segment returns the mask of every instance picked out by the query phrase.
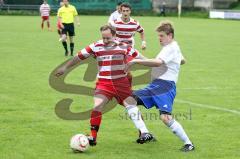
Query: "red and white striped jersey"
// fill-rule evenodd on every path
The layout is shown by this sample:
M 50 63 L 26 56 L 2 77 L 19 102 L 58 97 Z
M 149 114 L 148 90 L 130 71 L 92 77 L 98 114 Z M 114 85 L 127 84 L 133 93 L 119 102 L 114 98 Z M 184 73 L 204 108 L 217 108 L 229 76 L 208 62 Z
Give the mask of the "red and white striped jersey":
M 47 4 L 42 4 L 40 7 L 40 12 L 41 16 L 49 16 L 50 14 L 50 6 Z
M 97 59 L 98 65 L 98 73 L 97 78 L 104 79 L 116 79 L 124 77 L 128 76 L 126 75 L 128 74 L 124 72 L 125 66 L 126 68 L 127 58 L 129 56 L 135 58 L 139 56 L 139 52 L 126 44 L 116 41 L 114 41 L 114 45 L 110 47 L 105 46 L 105 45 L 102 40 L 98 41 L 98 42 L 91 44 L 85 48 L 81 50 L 78 54 L 78 56 L 82 61 L 90 56 L 92 56 Z
M 122 21 L 121 17 L 120 17 L 116 20 L 111 22 L 111 24 L 116 30 L 116 36 L 118 41 L 123 42 L 128 44 L 133 45 L 134 40 L 133 37 L 136 31 L 137 32 L 142 33 L 144 30 L 139 23 L 139 22 L 131 18 L 130 17 L 130 21 L 126 23 Z

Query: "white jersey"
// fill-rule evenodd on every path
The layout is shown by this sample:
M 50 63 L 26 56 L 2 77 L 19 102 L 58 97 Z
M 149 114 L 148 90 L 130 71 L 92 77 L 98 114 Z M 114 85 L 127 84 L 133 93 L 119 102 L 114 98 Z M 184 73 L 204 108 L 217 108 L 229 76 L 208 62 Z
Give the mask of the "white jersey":
M 119 10 L 117 10 L 111 14 L 109 18 L 108 23 L 112 23 L 111 22 L 116 20 L 123 15 L 117 11 Z
M 176 41 L 172 41 L 171 43 L 163 47 L 159 54 L 157 55 L 156 59 L 160 59 L 164 61 L 164 64 L 159 67 L 153 67 L 152 70 L 152 80 L 156 79 L 160 79 L 172 81 L 177 82 L 180 69 L 181 59 L 182 61 L 183 57 L 179 46 L 177 42 Z
M 47 4 L 43 4 L 40 6 L 40 10 L 41 16 L 49 16 L 50 14 L 50 6 Z

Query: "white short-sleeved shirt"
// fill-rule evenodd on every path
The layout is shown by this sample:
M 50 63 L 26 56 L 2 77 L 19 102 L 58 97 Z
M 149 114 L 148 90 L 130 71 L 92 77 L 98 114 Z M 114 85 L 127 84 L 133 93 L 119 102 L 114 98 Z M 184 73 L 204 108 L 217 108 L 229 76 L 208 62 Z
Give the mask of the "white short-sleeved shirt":
M 181 61 L 183 58 L 180 48 L 177 42 L 176 41 L 172 41 L 171 43 L 163 47 L 159 54 L 157 55 L 156 59 L 160 59 L 164 61 L 164 64 L 159 67 L 153 67 L 152 70 L 152 80 L 157 79 L 161 79 L 166 80 L 173 81 L 176 83 L 178 80 L 178 76 L 179 74 Z
M 117 10 L 111 14 L 109 18 L 108 23 L 112 23 L 111 22 L 116 20 L 123 15 L 117 11 L 119 10 Z

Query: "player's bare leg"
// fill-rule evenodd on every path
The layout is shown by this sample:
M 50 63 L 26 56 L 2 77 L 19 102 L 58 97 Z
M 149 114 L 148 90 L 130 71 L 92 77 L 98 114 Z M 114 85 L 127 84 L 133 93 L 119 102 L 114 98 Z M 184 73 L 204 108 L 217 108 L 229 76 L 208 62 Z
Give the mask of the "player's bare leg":
M 173 119 L 171 115 L 165 114 L 161 114 L 161 119 L 165 125 L 166 125 L 171 129 L 173 133 L 177 136 L 184 142 L 184 146 L 180 149 L 183 151 L 188 152 L 186 151 L 191 151 L 195 149 L 194 145 L 193 145 L 183 128 L 180 123 L 179 123 L 174 119 Z
M 123 101 L 123 103 L 130 118 L 133 122 L 135 126 L 141 133 L 141 134 L 138 140 L 137 138 L 137 143 L 138 143 L 142 144 L 149 141 L 155 141 L 155 139 L 153 135 L 149 133 L 149 132 L 142 118 L 141 112 L 139 110 L 137 106 L 137 104 L 136 100 L 132 97 L 131 96 L 127 98 Z
M 67 39 L 67 35 L 66 34 L 62 34 L 62 44 L 65 50 L 65 56 L 68 56 L 68 52 Z
M 71 36 L 70 37 L 70 46 L 71 56 L 73 56 L 74 48 L 74 43 L 73 38 L 75 37 Z
M 50 22 L 48 18 L 47 23 L 48 31 L 52 31 L 52 29 L 50 27 Z
M 41 27 L 42 31 L 44 28 L 44 24 L 45 20 L 43 18 L 41 23 Z
M 97 134 L 100 127 L 102 116 L 102 111 L 104 107 L 108 102 L 109 101 L 107 97 L 101 94 L 98 94 L 94 96 L 94 108 L 91 114 L 90 124 L 91 126 L 91 136 L 88 137 L 90 145 L 93 146 L 94 146 L 98 143 L 96 141 L 97 137 Z

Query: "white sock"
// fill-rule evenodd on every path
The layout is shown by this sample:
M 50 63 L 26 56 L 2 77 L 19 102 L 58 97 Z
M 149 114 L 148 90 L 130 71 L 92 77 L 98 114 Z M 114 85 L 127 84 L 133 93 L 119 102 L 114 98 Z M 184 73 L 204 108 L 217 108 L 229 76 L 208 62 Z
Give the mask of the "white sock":
M 143 120 L 140 112 L 137 106 L 135 105 L 128 105 L 126 108 L 127 111 L 130 118 L 133 122 L 136 125 L 134 126 L 142 132 L 140 133 L 149 133 L 148 129 L 147 129 L 145 124 Z
M 192 143 L 188 137 L 186 133 L 180 123 L 179 123 L 173 119 L 173 121 L 172 119 L 168 125 L 169 127 L 175 135 L 179 137 L 184 143 L 185 144 L 192 144 Z

